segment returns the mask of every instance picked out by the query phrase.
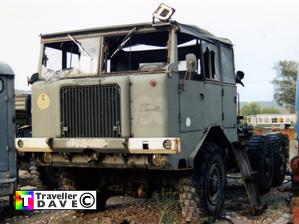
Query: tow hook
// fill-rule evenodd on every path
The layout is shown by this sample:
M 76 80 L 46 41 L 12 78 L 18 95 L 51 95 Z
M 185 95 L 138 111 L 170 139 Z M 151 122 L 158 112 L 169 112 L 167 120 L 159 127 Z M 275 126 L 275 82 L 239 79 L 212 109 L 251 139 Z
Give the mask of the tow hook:
M 89 157 L 87 162 L 89 163 L 93 161 L 99 161 L 99 159 L 97 153 L 93 152 L 95 153 L 92 153 Z

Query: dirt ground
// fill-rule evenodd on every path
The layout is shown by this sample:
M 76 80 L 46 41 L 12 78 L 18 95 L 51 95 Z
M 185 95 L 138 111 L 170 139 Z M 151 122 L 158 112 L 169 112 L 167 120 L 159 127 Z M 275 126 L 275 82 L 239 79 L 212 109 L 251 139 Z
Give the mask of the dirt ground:
M 128 223 L 132 224 L 143 223 L 185 223 L 180 214 L 178 205 L 176 201 L 167 198 L 155 197 L 151 199 L 137 199 L 119 196 L 110 198 L 107 203 L 108 207 L 107 211 L 101 212 L 63 211 L 44 211 L 22 212 L 17 212 L 15 216 L 11 218 L 5 217 L 5 214 L 0 214 L 0 224 L 4 223 L 21 224 L 80 224 L 84 223 L 89 224 L 124 224 Z M 263 197 L 263 202 L 268 204 L 268 209 L 261 215 L 255 216 L 251 215 L 249 203 L 244 187 L 241 182 L 239 177 L 235 176 L 230 176 L 228 180 L 227 192 L 224 207 L 223 217 L 216 220 L 205 218 L 202 219 L 202 223 L 209 223 L 230 224 L 228 223 L 243 224 L 259 223 L 266 224 L 270 223 L 281 224 L 288 223 L 291 218 L 289 204 L 290 192 L 281 192 L 276 189 L 273 189 Z M 27 171 L 20 171 L 20 187 L 38 186 L 38 179 L 29 175 Z M 0 207 L 3 207 L 7 201 L 2 199 L 0 202 Z
M 103 212 L 86 212 L 70 210 L 60 211 L 48 211 L 37 210 L 30 212 L 19 211 L 11 218 L 7 217 L 3 209 L 7 203 L 7 198 L 0 198 L 0 224 L 80 224 L 150 224 L 159 223 L 168 224 L 178 223 L 176 224 L 185 223 L 184 219 L 181 217 L 177 201 L 162 195 L 156 195 L 150 199 L 137 199 L 129 197 L 120 196 L 110 198 L 107 203 L 107 210 Z M 275 188 L 261 198 L 263 203 L 267 204 L 267 208 L 263 214 L 255 216 L 252 215 L 245 189 L 239 176 L 235 175 L 228 175 L 228 181 L 227 190 L 223 213 L 222 217 L 215 220 L 207 218 L 201 219 L 201 223 L 231 224 L 280 224 L 291 223 L 291 217 L 289 201 L 292 195 L 289 191 L 282 192 Z M 29 174 L 29 172 L 21 170 L 19 173 L 20 181 L 19 188 L 25 190 L 36 189 L 42 189 L 38 178 Z M 290 158 L 297 154 L 298 149 L 295 145 L 293 140 L 290 143 Z M 281 188 L 290 186 L 290 176 L 287 176 L 284 183 Z

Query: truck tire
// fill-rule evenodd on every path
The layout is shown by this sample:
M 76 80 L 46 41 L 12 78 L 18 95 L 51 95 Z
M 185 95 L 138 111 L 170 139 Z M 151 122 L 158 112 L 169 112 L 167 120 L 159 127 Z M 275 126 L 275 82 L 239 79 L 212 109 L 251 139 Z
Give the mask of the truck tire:
M 39 174 L 39 178 L 43 186 L 44 186 L 48 189 L 55 189 L 60 187 L 62 183 L 62 169 L 57 167 L 47 166 L 37 166 L 37 170 Z
M 248 151 L 248 155 L 250 162 L 252 170 L 256 172 L 257 173 L 256 177 L 256 181 L 258 189 L 259 189 L 259 193 L 263 195 L 270 191 L 272 184 L 274 173 L 274 167 L 273 150 L 271 144 L 267 138 L 268 137 L 262 136 L 254 136 L 249 140 Z
M 182 214 L 187 222 L 198 222 L 201 215 L 206 215 L 216 217 L 221 213 L 223 206 L 226 184 L 226 174 L 224 156 L 220 148 L 216 145 L 212 143 L 203 143 L 200 154 L 196 160 L 194 171 L 190 174 L 181 178 L 179 185 L 179 190 L 180 206 L 182 210 Z
M 272 145 L 274 157 L 274 174 L 272 183 L 272 187 L 276 187 L 281 185 L 283 182 L 285 178 L 287 163 L 287 150 L 288 148 L 284 138 L 281 134 L 272 134 L 274 135 L 269 135 L 268 138 Z

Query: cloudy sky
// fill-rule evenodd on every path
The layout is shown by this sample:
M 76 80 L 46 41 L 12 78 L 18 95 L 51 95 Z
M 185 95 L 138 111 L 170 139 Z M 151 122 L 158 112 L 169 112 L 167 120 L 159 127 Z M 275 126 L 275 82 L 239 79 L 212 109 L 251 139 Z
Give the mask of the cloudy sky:
M 234 44 L 236 70 L 243 70 L 245 74 L 245 88 L 238 86 L 242 101 L 273 100 L 273 90 L 271 81 L 276 74 L 273 68 L 277 61 L 285 59 L 299 61 L 299 0 L 293 0 L 205 0 L 163 0 L 164 3 L 176 8 L 176 13 L 172 18 L 182 23 L 193 24 L 208 30 L 215 35 L 230 38 Z M 109 0 L 53 0 L 49 1 L 41 0 L 2 0 L 0 14 L 0 60 L 9 63 L 12 67 L 16 74 L 16 89 L 28 89 L 26 82 L 27 77 L 36 72 L 39 53 L 39 34 L 44 33 L 95 27 L 130 23 L 147 22 L 151 21 L 151 14 L 162 1 L 158 0 L 129 0 L 125 1 Z

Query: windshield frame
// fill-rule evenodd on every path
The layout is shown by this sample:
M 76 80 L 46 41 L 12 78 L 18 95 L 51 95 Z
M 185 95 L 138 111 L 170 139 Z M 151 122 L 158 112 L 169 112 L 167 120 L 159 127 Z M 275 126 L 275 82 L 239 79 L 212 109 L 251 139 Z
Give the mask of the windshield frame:
M 110 31 L 106 30 L 100 31 L 92 31 L 87 33 L 77 32 L 60 33 L 51 35 L 41 35 L 40 47 L 38 67 L 38 72 L 41 79 L 43 56 L 44 52 L 45 44 L 50 43 L 56 42 L 71 41 L 67 34 L 69 34 L 77 40 L 86 38 L 99 37 L 99 53 L 98 66 L 97 73 L 89 74 L 81 74 L 74 77 L 74 78 L 79 77 L 108 76 L 112 76 L 132 74 L 140 73 L 144 74 L 149 73 L 165 73 L 167 69 L 165 70 L 151 72 L 141 71 L 126 71 L 105 73 L 103 70 L 104 64 L 104 42 L 105 38 L 115 36 L 125 36 L 132 30 L 133 26 L 129 27 L 121 27 L 121 29 L 117 30 Z M 166 67 L 171 64 L 176 63 L 176 51 L 175 47 L 176 41 L 176 33 L 178 29 L 177 26 L 169 26 L 153 27 L 155 26 L 147 27 L 141 27 L 137 26 L 137 30 L 135 34 L 155 32 L 166 31 L 169 33 L 167 48 L 167 58 Z
M 164 69 L 156 70 L 158 71 L 142 71 L 136 70 L 118 71 L 114 71 L 106 72 L 104 68 L 105 62 L 105 43 L 107 38 L 114 37 L 121 37 L 121 36 L 125 37 L 132 29 L 132 28 L 126 32 L 122 32 L 112 33 L 103 34 L 102 43 L 102 49 L 100 57 L 100 62 L 99 75 L 102 76 L 108 77 L 109 76 L 115 76 L 133 74 L 148 74 L 165 73 L 169 64 L 173 62 L 171 55 L 174 50 L 172 42 L 172 36 L 175 34 L 172 32 L 173 28 L 171 27 L 163 27 L 155 28 L 157 27 L 152 27 L 149 29 L 139 29 L 137 26 L 137 30 L 130 36 L 134 38 L 134 35 L 149 33 L 162 32 L 168 32 L 168 39 L 166 47 L 167 55 L 166 65 Z M 122 48 L 126 48 L 129 46 L 125 46 Z
M 74 39 L 79 41 L 83 39 L 86 39 L 97 38 L 98 45 L 97 54 L 98 55 L 96 59 L 97 63 L 96 67 L 94 72 L 84 72 L 73 75 L 72 77 L 79 77 L 98 76 L 99 72 L 101 54 L 102 46 L 101 47 L 102 41 L 102 36 L 98 34 L 94 34 L 88 35 L 84 34 L 86 35 L 71 35 Z M 72 41 L 68 35 L 69 34 L 67 34 L 62 37 L 54 38 L 47 38 L 41 39 L 40 54 L 39 58 L 38 69 L 39 76 L 42 80 L 43 78 L 43 63 L 44 53 L 46 48 L 45 48 L 47 44 L 63 42 L 67 42 Z

